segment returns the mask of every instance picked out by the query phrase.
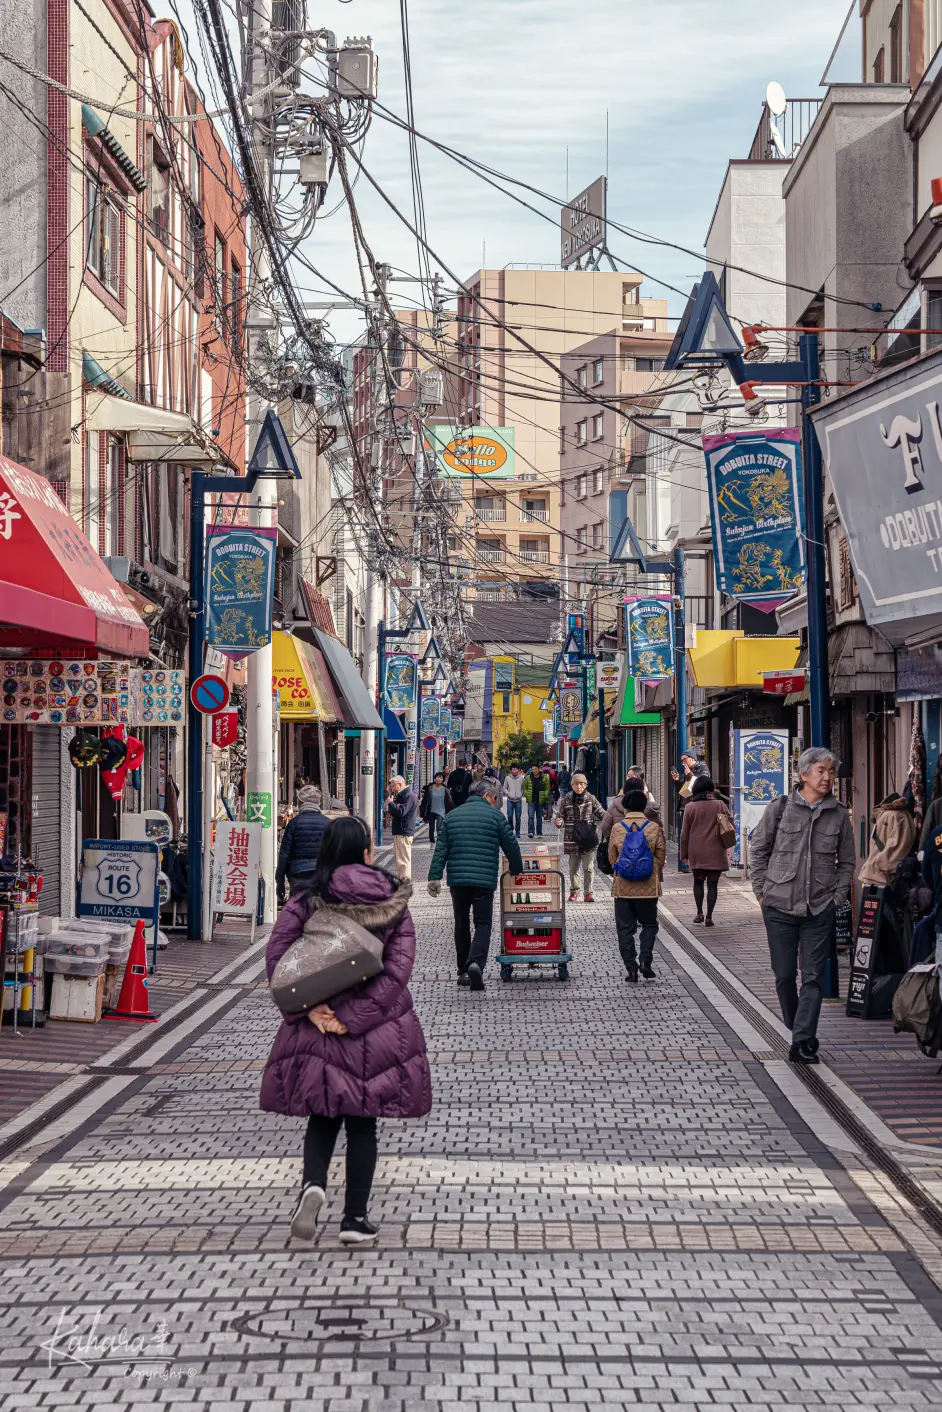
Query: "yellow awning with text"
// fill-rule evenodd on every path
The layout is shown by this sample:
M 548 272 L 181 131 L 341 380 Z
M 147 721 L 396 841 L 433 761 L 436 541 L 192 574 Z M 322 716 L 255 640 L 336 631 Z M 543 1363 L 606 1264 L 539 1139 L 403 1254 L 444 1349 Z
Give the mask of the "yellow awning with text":
M 313 649 L 306 643 L 291 635 L 275 631 L 272 642 L 273 688 L 280 692 L 282 720 L 333 721 L 337 718 L 321 681 Z

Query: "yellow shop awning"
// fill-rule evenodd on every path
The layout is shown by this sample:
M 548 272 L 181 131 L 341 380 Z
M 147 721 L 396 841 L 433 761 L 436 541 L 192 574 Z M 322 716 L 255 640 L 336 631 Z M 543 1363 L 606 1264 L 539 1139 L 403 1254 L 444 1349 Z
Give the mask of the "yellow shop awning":
M 710 631 L 697 629 L 696 646 L 688 649 L 687 655 L 696 687 L 744 687 L 763 691 L 763 673 L 794 668 L 801 644 L 797 637 L 748 637 L 741 631 Z
M 272 644 L 273 688 L 280 692 L 282 720 L 299 720 L 338 724 L 342 719 L 340 708 L 330 682 L 329 674 L 318 649 L 294 636 L 275 631 Z

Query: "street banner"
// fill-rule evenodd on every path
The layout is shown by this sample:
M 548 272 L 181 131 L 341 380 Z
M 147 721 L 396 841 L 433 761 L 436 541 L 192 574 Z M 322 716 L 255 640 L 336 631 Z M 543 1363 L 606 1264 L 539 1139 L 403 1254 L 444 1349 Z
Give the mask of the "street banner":
M 424 735 L 436 735 L 439 729 L 440 719 L 440 700 L 435 697 L 427 696 L 423 697 L 421 711 L 420 733 Z
M 257 908 L 262 830 L 262 824 L 226 820 L 217 823 L 213 852 L 212 891 L 214 912 L 236 915 L 252 915 Z
M 554 725 L 554 721 L 548 719 L 543 721 L 543 737 L 544 745 L 551 745 L 555 743 L 556 735 Z
M 561 687 L 559 693 L 559 708 L 561 725 L 581 725 L 583 719 L 581 687 Z
M 733 817 L 737 837 L 731 857 L 735 865 L 743 865 L 743 840 L 751 837 L 769 803 L 788 791 L 790 737 L 787 731 L 760 729 L 738 729 L 731 732 L 731 766 Z
M 277 532 L 274 528 L 238 529 L 223 525 L 207 526 L 206 571 L 206 642 L 230 656 L 240 659 L 271 643 L 275 560 Z
M 672 677 L 674 670 L 674 644 L 672 600 L 668 594 L 642 598 L 629 598 L 625 600 L 626 612 L 626 636 L 628 648 L 630 674 L 643 681 L 656 681 Z
M 415 705 L 416 693 L 417 659 L 413 654 L 397 653 L 387 657 L 385 678 L 387 705 L 394 711 L 408 711 Z
M 464 717 L 460 715 L 452 715 L 449 737 L 449 742 L 456 745 L 463 739 L 464 721 Z
M 440 712 L 438 734 L 444 742 L 449 741 L 452 721 L 452 714 L 450 708 L 441 705 Z
M 579 655 L 585 655 L 585 613 L 568 613 L 567 618 L 567 641 L 571 636 Z
M 796 596 L 806 581 L 800 430 L 784 428 L 761 433 L 741 432 L 703 436 L 717 584 L 718 590 L 768 613 Z
M 478 486 L 481 477 L 490 480 L 515 477 L 515 429 L 511 427 L 474 426 L 467 428 L 445 425 L 430 425 L 425 428 L 426 444 L 435 457 L 439 474 L 445 478 L 472 478 Z

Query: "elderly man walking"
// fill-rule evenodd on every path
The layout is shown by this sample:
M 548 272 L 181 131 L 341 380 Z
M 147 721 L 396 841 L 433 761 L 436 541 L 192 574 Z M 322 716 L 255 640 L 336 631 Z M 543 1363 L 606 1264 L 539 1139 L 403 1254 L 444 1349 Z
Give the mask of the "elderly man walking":
M 485 987 L 483 976 L 487 961 L 492 924 L 494 896 L 497 887 L 500 851 L 506 855 L 512 873 L 520 874 L 523 866 L 520 848 L 509 821 L 500 809 L 501 789 L 499 781 L 486 777 L 473 785 L 467 803 L 447 816 L 441 828 L 429 872 L 428 891 L 435 898 L 441 891 L 441 879 L 447 867 L 447 880 L 452 896 L 458 983 L 481 992 Z M 471 930 L 472 914 L 474 923 L 473 940 Z
M 803 752 L 798 761 L 799 784 L 793 792 L 768 805 L 750 841 L 749 858 L 753 890 L 762 907 L 779 1002 L 784 1021 L 792 1032 L 789 1060 L 804 1065 L 819 1063 L 817 1033 L 825 972 L 837 904 L 845 901 L 856 868 L 852 826 L 846 809 L 832 794 L 838 760 L 831 752 L 818 746 Z M 799 959 L 803 978 L 800 993 L 796 984 Z
M 390 781 L 390 793 L 387 799 L 387 806 L 391 819 L 391 830 L 396 871 L 401 881 L 412 879 L 412 849 L 418 811 L 418 799 L 416 791 L 408 785 L 403 777 L 396 775 Z

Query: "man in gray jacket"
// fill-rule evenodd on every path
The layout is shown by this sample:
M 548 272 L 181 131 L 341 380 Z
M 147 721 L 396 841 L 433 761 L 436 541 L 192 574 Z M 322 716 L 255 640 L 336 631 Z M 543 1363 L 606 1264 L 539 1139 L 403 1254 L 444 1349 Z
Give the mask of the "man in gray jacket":
M 804 751 L 798 760 L 799 787 L 768 806 L 749 843 L 749 865 L 754 892 L 762 907 L 779 1002 L 785 1024 L 793 1031 L 789 1059 L 797 1064 L 817 1064 L 819 1043 L 816 1034 L 836 905 L 846 900 L 856 861 L 852 828 L 846 808 L 832 795 L 837 763 L 831 751 L 818 747 Z M 800 995 L 797 988 L 797 972 L 800 955 L 802 980 Z

